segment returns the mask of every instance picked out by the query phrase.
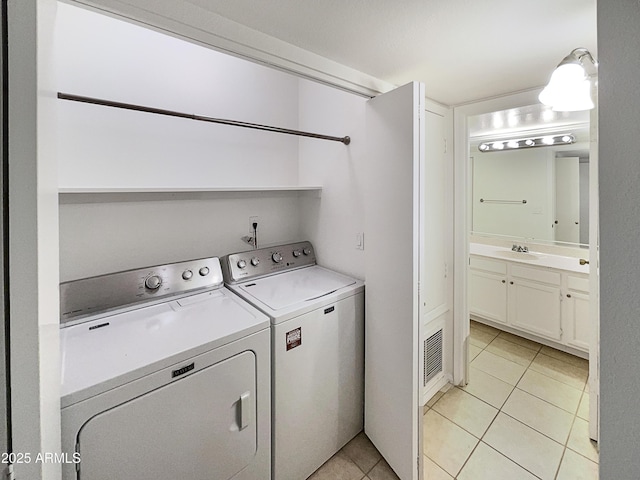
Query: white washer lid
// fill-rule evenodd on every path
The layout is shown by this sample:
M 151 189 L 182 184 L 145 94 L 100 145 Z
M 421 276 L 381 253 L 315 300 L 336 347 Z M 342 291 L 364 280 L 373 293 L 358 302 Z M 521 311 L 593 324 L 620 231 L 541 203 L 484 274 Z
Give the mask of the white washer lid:
M 62 397 L 82 391 L 82 396 L 93 395 L 140 377 L 175 363 L 234 341 L 268 327 L 270 319 L 223 287 L 222 288 L 168 302 L 119 313 L 61 329 L 61 346 L 62 378 L 61 393 Z
M 341 274 L 316 266 L 312 266 L 262 278 L 244 283 L 237 288 L 244 294 L 252 297 L 276 311 L 327 295 L 342 288 L 355 284 L 356 280 Z

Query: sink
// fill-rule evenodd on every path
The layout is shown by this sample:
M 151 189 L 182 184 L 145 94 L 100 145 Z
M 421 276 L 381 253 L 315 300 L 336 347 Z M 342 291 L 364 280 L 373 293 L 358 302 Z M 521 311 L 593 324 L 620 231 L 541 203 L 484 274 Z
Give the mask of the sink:
M 501 250 L 495 252 L 497 256 L 513 259 L 519 260 L 532 261 L 539 260 L 540 256 L 533 253 L 526 252 L 506 251 Z

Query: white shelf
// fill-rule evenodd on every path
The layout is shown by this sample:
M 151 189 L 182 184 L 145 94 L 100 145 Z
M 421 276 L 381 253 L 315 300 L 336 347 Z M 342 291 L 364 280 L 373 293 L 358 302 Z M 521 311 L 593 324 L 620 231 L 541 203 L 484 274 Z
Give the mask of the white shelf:
M 322 186 L 252 186 L 250 187 L 127 187 L 108 188 L 104 187 L 92 188 L 59 188 L 59 203 L 63 204 L 86 203 L 101 203 L 129 201 L 160 201 L 164 200 L 229 198 L 229 196 L 244 197 L 255 197 L 264 196 L 301 194 L 321 196 Z
M 265 187 L 258 186 L 254 187 L 138 187 L 110 188 L 106 187 L 86 188 L 59 188 L 59 194 L 88 194 L 133 193 L 175 193 L 228 192 L 262 192 L 289 191 L 293 192 L 300 191 L 321 191 L 322 186 L 271 186 Z

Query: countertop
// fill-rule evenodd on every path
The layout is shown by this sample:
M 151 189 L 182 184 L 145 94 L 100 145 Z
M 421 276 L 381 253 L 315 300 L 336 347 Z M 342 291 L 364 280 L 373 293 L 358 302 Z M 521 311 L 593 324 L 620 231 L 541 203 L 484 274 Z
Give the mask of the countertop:
M 514 252 L 511 249 L 497 246 L 482 244 L 470 243 L 470 254 L 475 255 L 493 258 L 497 260 L 510 261 L 518 263 L 541 267 L 551 268 L 585 274 L 589 274 L 589 264 L 584 265 L 580 265 L 579 258 L 545 253 L 540 253 L 533 250 L 528 253 Z

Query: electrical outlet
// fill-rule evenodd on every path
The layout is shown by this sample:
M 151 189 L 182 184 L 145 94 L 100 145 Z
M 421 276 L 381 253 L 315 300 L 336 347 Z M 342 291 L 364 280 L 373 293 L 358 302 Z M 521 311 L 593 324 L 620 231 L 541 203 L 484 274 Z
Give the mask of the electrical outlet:
M 249 235 L 252 236 L 254 235 L 253 223 L 257 223 L 259 226 L 259 217 L 257 216 L 250 216 L 249 219 Z

